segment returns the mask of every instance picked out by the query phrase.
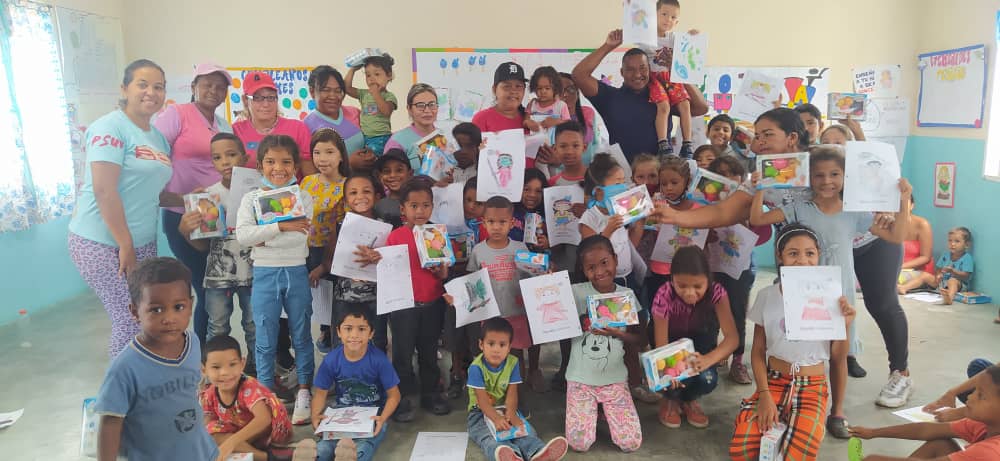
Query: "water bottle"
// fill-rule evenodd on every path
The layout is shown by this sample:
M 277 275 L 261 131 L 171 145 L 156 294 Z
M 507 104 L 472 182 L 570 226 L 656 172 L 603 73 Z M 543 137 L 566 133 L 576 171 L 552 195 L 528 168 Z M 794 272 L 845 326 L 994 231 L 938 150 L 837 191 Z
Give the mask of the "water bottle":
M 20 346 L 23 348 L 30 348 L 32 345 L 29 339 L 30 319 L 26 309 L 20 309 L 18 312 L 17 327 L 18 333 L 21 340 Z

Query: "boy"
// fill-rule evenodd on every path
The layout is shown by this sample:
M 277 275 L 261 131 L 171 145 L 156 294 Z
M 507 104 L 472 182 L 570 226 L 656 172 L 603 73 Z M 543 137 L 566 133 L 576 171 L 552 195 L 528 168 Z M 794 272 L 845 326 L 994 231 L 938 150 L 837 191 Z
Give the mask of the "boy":
M 286 444 L 292 437 L 292 424 L 286 409 L 272 392 L 253 378 L 241 374 L 245 364 L 239 343 L 229 335 L 220 335 L 208 340 L 202 358 L 202 372 L 211 384 L 201 392 L 200 401 L 205 414 L 206 428 L 219 446 L 219 457 L 224 459 L 233 453 L 252 453 L 254 461 L 269 461 L 269 446 Z
M 675 107 L 679 115 L 683 142 L 680 152 L 681 157 L 692 158 L 692 144 L 690 96 L 683 85 L 670 82 L 670 71 L 674 42 L 673 30 L 678 21 L 680 9 L 679 0 L 657 0 L 657 18 L 658 46 L 656 50 L 648 50 L 650 65 L 650 79 L 649 84 L 650 102 L 657 105 L 656 126 L 658 141 L 658 155 L 674 154 L 669 137 L 669 127 L 671 107 Z M 693 30 L 689 33 L 698 33 Z
M 864 461 L 896 461 L 919 460 L 954 461 L 993 460 L 1000 459 L 1000 366 L 993 365 L 975 377 L 975 389 L 966 402 L 966 418 L 950 423 L 916 423 L 875 429 L 860 427 L 850 427 L 851 434 L 862 439 L 881 438 L 891 438 L 928 441 L 906 458 L 873 455 L 865 457 Z M 960 438 L 970 443 L 964 450 L 952 439 Z
M 392 225 L 394 229 L 403 225 L 400 210 L 400 189 L 413 175 L 411 164 L 404 151 L 400 149 L 391 148 L 376 160 L 374 170 L 379 181 L 387 190 L 387 196 L 379 200 L 375 206 L 375 215 L 377 219 Z
M 132 460 L 187 460 L 208 461 L 217 459 L 219 450 L 204 426 L 202 409 L 198 402 L 198 395 L 200 346 L 198 341 L 186 331 L 189 325 L 193 303 L 190 271 L 176 259 L 160 257 L 143 261 L 128 276 L 128 285 L 131 302 L 128 308 L 142 330 L 111 363 L 97 397 L 96 411 L 101 417 L 98 439 L 98 460 L 115 461 L 120 454 Z
M 453 170 L 452 177 L 454 183 L 462 183 L 477 175 L 479 152 L 479 147 L 482 143 L 482 133 L 478 126 L 469 122 L 463 122 L 456 125 L 453 129 L 452 133 L 455 140 L 460 148 L 453 153 L 458 166 Z
M 803 103 L 793 108 L 794 111 L 799 114 L 800 118 L 804 124 L 809 137 L 809 145 L 819 144 L 820 133 L 822 132 L 823 128 L 822 115 L 819 109 L 815 106 L 809 103 Z
M 515 426 L 525 429 L 525 424 L 518 415 L 518 387 L 521 381 L 517 358 L 509 354 L 514 335 L 513 326 L 504 318 L 494 317 L 483 322 L 479 346 L 483 352 L 475 358 L 468 371 L 469 404 L 468 431 L 470 438 L 481 447 L 489 460 L 502 461 L 556 461 L 562 459 L 568 451 L 568 443 L 564 437 L 556 437 L 544 445 L 533 428 L 526 436 L 498 443 L 484 420 L 489 417 L 498 430 L 507 430 Z M 504 413 L 500 414 L 496 409 L 504 406 Z
M 756 168 L 756 155 L 747 148 L 739 148 L 739 146 L 733 144 L 733 137 L 737 130 L 735 122 L 732 118 L 725 114 L 721 114 L 712 118 L 709 122 L 706 129 L 706 135 L 711 145 L 721 150 L 720 157 L 725 156 L 733 157 L 742 164 L 746 172 L 753 173 Z
M 338 319 L 335 329 L 342 344 L 326 356 L 320 366 L 315 379 L 311 418 L 314 430 L 321 423 L 327 404 L 328 391 L 334 387 L 336 407 L 357 406 L 373 406 L 381 408 L 379 415 L 374 417 L 374 436 L 370 438 L 342 441 L 356 446 L 357 461 L 371 461 L 379 445 L 384 440 L 387 429 L 386 423 L 395 411 L 400 401 L 399 378 L 385 353 L 374 347 L 369 347 L 374 335 L 374 319 L 371 312 L 363 305 L 350 304 Z M 318 461 L 331 461 L 338 446 L 338 440 L 321 440 L 318 446 Z

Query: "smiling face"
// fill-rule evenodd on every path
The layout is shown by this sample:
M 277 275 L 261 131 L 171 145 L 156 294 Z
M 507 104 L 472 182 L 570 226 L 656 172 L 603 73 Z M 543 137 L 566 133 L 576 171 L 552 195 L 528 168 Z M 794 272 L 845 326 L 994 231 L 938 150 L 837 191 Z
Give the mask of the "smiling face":
M 657 9 L 657 29 L 659 34 L 662 35 L 667 32 L 672 31 L 677 24 L 679 19 L 679 15 L 680 11 L 678 7 L 674 5 L 664 4 Z
M 565 168 L 574 168 L 582 165 L 582 156 L 585 149 L 583 136 L 578 132 L 570 130 L 566 130 L 559 133 L 555 140 L 555 152 Z
M 132 74 L 132 79 L 128 85 L 121 86 L 121 95 L 125 102 L 124 111 L 134 117 L 145 119 L 149 119 L 162 108 L 165 98 L 165 78 L 162 72 L 154 67 L 148 66 L 135 69 Z
M 268 150 L 261 158 L 261 175 L 272 184 L 279 186 L 287 185 L 294 180 L 298 166 L 290 152 L 280 147 L 276 147 Z
M 313 164 L 322 175 L 332 179 L 340 176 L 339 167 L 343 161 L 344 155 L 338 148 L 336 144 L 331 142 L 317 142 L 313 149 L 312 156 Z
M 141 296 L 138 303 L 129 304 L 129 310 L 141 328 L 140 338 L 143 342 L 154 343 L 159 345 L 174 344 L 184 341 L 184 332 L 188 327 L 191 316 L 192 298 L 190 284 L 182 280 L 178 280 L 170 283 L 150 284 L 143 287 Z
M 705 275 L 697 274 L 675 274 L 671 275 L 671 281 L 674 291 L 686 304 L 693 305 L 697 304 L 705 295 L 708 288 L 708 279 Z
M 210 74 L 198 76 L 192 86 L 192 92 L 195 97 L 195 103 L 204 108 L 213 111 L 221 104 L 225 101 L 226 94 L 230 83 L 221 73 L 215 72 Z
M 617 257 L 614 252 L 603 246 L 596 246 L 577 256 L 581 259 L 581 265 L 583 273 L 589 282 L 590 281 L 594 288 L 600 292 L 608 292 L 614 289 L 615 285 L 614 279 L 617 267 Z
M 511 112 L 516 111 L 523 101 L 526 87 L 524 82 L 519 80 L 509 80 L 500 82 L 493 87 L 497 109 L 503 112 Z
M 427 224 L 433 211 L 433 198 L 431 193 L 421 190 L 409 192 L 408 196 L 403 198 L 403 202 L 401 205 L 401 214 L 406 217 L 407 224 L 418 225 Z
M 213 166 L 221 175 L 224 182 L 228 183 L 231 180 L 233 167 L 245 165 L 248 156 L 241 150 L 239 145 L 235 141 L 228 139 L 222 139 L 211 143 L 211 158 Z
M 351 211 L 361 214 L 366 214 L 373 209 L 376 199 L 376 193 L 372 181 L 363 177 L 356 177 L 346 182 L 344 186 L 344 198 Z
M 797 235 L 789 238 L 780 252 L 777 259 L 781 266 L 815 266 L 819 264 L 820 253 L 816 241 L 808 235 Z
M 240 351 L 233 349 L 224 349 L 226 350 L 213 351 L 206 354 L 205 362 L 202 366 L 202 373 L 207 377 L 210 382 L 223 392 L 230 393 L 235 391 L 243 374 L 245 359 L 240 356 Z
M 522 192 L 522 198 L 521 202 L 526 210 L 534 210 L 542 205 L 544 188 L 542 183 L 538 178 L 526 180 Z
M 755 135 L 752 145 L 752 151 L 759 155 L 764 155 L 797 152 L 798 135 L 794 133 L 788 133 L 782 130 L 777 123 L 767 118 L 763 118 L 755 123 Z
M 686 191 L 687 182 L 683 176 L 678 172 L 672 169 L 661 169 L 659 173 L 660 188 L 660 192 L 667 200 L 676 201 L 682 197 Z
M 379 171 L 379 179 L 384 186 L 390 191 L 394 193 L 399 191 L 403 183 L 413 174 L 406 164 L 394 160 L 386 161 Z
M 844 180 L 844 173 L 843 169 L 838 162 L 830 160 L 815 162 L 810 163 L 810 185 L 816 197 L 825 198 L 831 198 L 838 197 L 843 190 Z
M 646 54 L 634 54 L 636 55 L 626 56 L 622 60 L 621 74 L 623 78 L 623 84 L 634 91 L 640 91 L 648 85 L 649 79 L 649 62 Z
M 327 81 L 318 88 L 310 88 L 310 95 L 316 102 L 316 109 L 321 113 L 331 118 L 337 119 L 340 115 L 340 112 L 345 95 L 344 90 L 338 82 L 336 78 L 330 77 Z
M 483 352 L 484 359 L 494 368 L 502 364 L 510 352 L 511 338 L 507 332 L 499 331 L 486 331 L 479 343 L 480 348 Z
M 270 88 L 262 88 L 254 93 L 250 99 L 249 108 L 254 121 L 265 124 L 274 122 L 277 118 L 278 105 L 277 100 L 277 91 Z
M 425 91 L 414 96 L 411 104 L 408 109 L 409 114 L 415 125 L 422 127 L 433 127 L 438 115 L 437 96 L 429 91 Z
M 365 318 L 351 315 L 347 315 L 337 328 L 337 333 L 344 346 L 345 353 L 355 356 L 361 356 L 366 352 L 368 344 L 374 338 L 374 332 L 368 322 Z
M 718 122 L 711 125 L 708 130 L 707 135 L 711 145 L 724 148 L 728 145 L 732 138 L 732 127 L 727 123 Z

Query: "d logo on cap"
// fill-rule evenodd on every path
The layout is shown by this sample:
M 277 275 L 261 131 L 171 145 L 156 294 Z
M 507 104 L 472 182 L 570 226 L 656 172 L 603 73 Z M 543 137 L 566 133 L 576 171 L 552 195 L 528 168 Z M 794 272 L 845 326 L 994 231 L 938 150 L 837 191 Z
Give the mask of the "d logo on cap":
M 517 65 L 513 63 L 511 63 L 509 67 L 509 71 L 512 75 L 513 74 L 517 73 Z

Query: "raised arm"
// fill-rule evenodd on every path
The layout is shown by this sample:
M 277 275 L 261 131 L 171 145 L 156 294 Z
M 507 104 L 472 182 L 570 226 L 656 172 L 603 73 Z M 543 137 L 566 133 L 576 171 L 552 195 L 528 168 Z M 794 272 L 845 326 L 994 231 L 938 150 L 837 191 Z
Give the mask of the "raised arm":
M 622 29 L 616 29 L 609 32 L 604 43 L 588 55 L 575 66 L 572 72 L 573 81 L 585 96 L 589 97 L 593 97 L 597 95 L 599 84 L 598 80 L 593 77 L 593 73 L 607 55 L 622 44 Z
M 360 99 L 358 89 L 353 86 L 353 79 L 358 67 L 351 67 L 347 73 L 344 77 L 345 83 L 345 92 L 350 96 L 356 99 Z
M 754 195 L 750 210 L 750 216 L 749 221 L 752 226 L 761 226 L 777 224 L 785 221 L 786 217 L 784 213 L 781 209 L 775 208 L 765 212 L 763 210 L 763 191 L 759 190 Z

